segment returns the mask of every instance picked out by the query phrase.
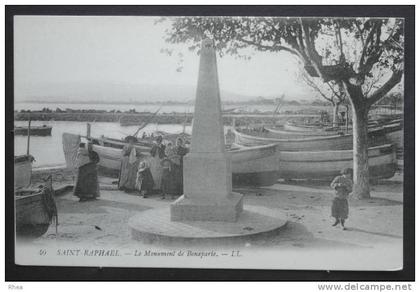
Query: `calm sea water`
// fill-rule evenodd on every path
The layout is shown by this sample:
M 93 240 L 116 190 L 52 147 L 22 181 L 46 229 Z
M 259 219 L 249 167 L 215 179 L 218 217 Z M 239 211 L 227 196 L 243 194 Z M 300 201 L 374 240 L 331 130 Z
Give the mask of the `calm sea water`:
M 30 152 L 36 159 L 33 166 L 36 167 L 63 165 L 65 162 L 62 144 L 62 135 L 64 132 L 83 135 L 86 135 L 86 122 L 80 122 L 54 121 L 48 122 L 32 121 L 31 125 L 49 125 L 53 127 L 51 136 L 43 137 L 31 136 L 30 141 Z M 101 135 L 119 139 L 134 133 L 137 129 L 137 126 L 122 127 L 117 123 L 98 123 L 91 123 L 91 135 L 98 137 Z M 173 133 L 178 133 L 182 132 L 182 125 L 171 124 L 165 125 L 150 124 L 141 131 L 149 134 L 157 130 Z M 14 155 L 26 154 L 27 148 L 27 136 L 16 136 L 14 139 L 15 144 Z M 27 126 L 27 121 L 15 121 L 15 126 Z M 191 127 L 186 126 L 186 132 L 191 133 Z
M 19 111 L 22 110 L 41 110 L 44 108 L 54 109 L 59 108 L 63 110 L 67 108 L 72 109 L 84 109 L 107 110 L 107 111 L 114 110 L 127 111 L 134 108 L 137 112 L 142 112 L 146 111 L 153 112 L 160 108 L 160 113 L 186 113 L 184 112 L 190 113 L 194 111 L 193 105 L 151 105 L 112 104 L 89 104 L 73 103 L 69 104 L 51 103 L 28 103 L 25 102 L 21 103 L 15 103 L 15 110 Z M 270 112 L 275 111 L 276 105 L 224 105 L 224 109 L 226 110 L 235 108 L 243 111 L 252 112 L 256 110 L 262 112 Z M 328 107 L 307 105 L 303 106 L 297 106 L 286 105 L 281 106 L 280 111 L 296 111 L 304 109 L 319 110 L 328 110 Z
M 47 137 L 40 137 L 32 136 L 30 142 L 30 152 L 36 159 L 33 167 L 38 167 L 62 165 L 65 163 L 64 155 L 62 145 L 62 134 L 65 132 L 83 135 L 86 135 L 86 122 L 51 121 L 47 122 L 37 121 L 33 121 L 31 125 L 50 125 L 53 127 L 51 136 Z M 177 113 L 193 112 L 194 109 L 192 105 L 166 105 L 162 106 L 158 105 L 141 105 L 119 104 L 81 104 L 27 103 L 15 103 L 15 110 L 40 110 L 45 107 L 55 110 L 57 108 L 64 109 L 68 108 L 75 109 L 115 110 L 126 111 L 134 108 L 137 112 L 147 111 L 154 112 L 161 107 L 160 113 L 166 113 L 179 112 Z M 98 137 L 101 135 L 119 139 L 128 135 L 132 134 L 137 130 L 137 126 L 122 127 L 117 123 L 98 123 L 92 123 L 91 135 Z M 173 125 L 175 124 L 162 125 L 150 124 L 142 131 L 149 133 L 159 130 L 171 133 L 180 133 L 182 130 L 182 125 Z M 272 105 L 250 105 L 246 106 L 226 105 L 223 109 L 237 108 L 251 113 L 256 111 L 263 112 L 272 112 L 276 107 Z M 330 107 L 318 106 L 293 106 L 285 105 L 280 108 L 280 111 L 293 111 L 306 110 L 310 109 L 315 111 L 326 110 L 330 110 Z M 27 145 L 27 136 L 16 136 L 14 140 L 15 142 L 15 155 L 25 154 Z M 15 126 L 27 126 L 27 121 L 15 121 Z M 187 127 L 186 132 L 190 132 L 191 128 Z

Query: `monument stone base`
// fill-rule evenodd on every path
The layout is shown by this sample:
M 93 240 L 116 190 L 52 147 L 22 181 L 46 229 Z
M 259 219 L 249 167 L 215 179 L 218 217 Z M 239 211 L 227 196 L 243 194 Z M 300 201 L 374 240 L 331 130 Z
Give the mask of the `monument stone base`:
M 233 243 L 238 243 L 242 244 L 251 240 L 258 240 L 278 236 L 284 229 L 287 225 L 287 215 L 278 210 L 259 206 L 245 205 L 243 210 L 235 222 L 209 221 L 171 221 L 169 208 L 155 208 L 140 212 L 129 220 L 129 224 L 133 239 L 149 244 L 157 242 L 163 244 L 183 244 L 214 243 L 222 245 Z
M 190 198 L 183 195 L 170 206 L 170 219 L 173 221 L 215 221 L 236 222 L 243 209 L 243 202 L 242 195 L 238 193 L 232 192 L 227 196 L 222 198 L 218 198 L 218 200 L 211 199 L 211 200 L 205 197 L 196 197 Z

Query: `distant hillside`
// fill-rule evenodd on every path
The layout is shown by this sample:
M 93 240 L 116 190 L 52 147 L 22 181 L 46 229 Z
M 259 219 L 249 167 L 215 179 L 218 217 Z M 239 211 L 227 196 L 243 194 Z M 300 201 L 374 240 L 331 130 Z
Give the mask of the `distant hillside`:
M 59 84 L 37 85 L 32 86 L 31 92 L 21 92 L 16 95 L 15 102 L 21 102 L 25 101 L 75 103 L 92 103 L 96 102 L 107 103 L 134 103 L 157 102 L 169 101 L 174 102 L 190 102 L 194 100 L 196 88 L 193 86 L 161 85 L 144 85 L 122 84 L 93 84 L 80 83 L 76 84 Z M 227 101 L 245 101 L 253 97 L 222 90 L 221 95 L 222 100 Z

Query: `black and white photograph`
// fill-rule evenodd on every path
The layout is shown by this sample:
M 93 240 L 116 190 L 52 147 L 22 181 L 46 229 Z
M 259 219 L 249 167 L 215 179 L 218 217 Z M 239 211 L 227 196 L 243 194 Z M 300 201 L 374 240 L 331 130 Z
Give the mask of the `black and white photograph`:
M 14 257 L 16 265 L 27 266 L 231 269 L 361 271 L 398 271 L 404 269 L 404 208 L 408 194 L 414 197 L 414 191 L 405 194 L 404 131 L 408 123 L 414 128 L 414 120 L 405 120 L 408 95 L 405 87 L 406 45 L 406 18 L 394 16 L 313 16 L 173 15 L 38 15 L 24 13 L 13 16 L 13 96 L 7 96 L 13 107 L 12 138 L 14 157 Z

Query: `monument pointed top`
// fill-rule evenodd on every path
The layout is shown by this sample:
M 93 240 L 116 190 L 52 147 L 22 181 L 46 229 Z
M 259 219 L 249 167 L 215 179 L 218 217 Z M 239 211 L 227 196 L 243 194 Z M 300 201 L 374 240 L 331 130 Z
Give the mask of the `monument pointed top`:
M 200 56 L 199 74 L 198 78 L 196 95 L 194 117 L 194 123 L 192 133 L 191 152 L 210 152 L 217 153 L 225 151 L 222 114 L 220 96 L 219 84 L 217 68 L 217 59 L 215 51 L 214 40 L 207 38 L 202 41 Z
M 213 47 L 214 49 L 214 41 L 212 39 L 208 38 L 207 38 L 203 40 L 202 43 L 202 47 L 205 48 Z

